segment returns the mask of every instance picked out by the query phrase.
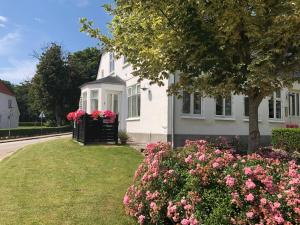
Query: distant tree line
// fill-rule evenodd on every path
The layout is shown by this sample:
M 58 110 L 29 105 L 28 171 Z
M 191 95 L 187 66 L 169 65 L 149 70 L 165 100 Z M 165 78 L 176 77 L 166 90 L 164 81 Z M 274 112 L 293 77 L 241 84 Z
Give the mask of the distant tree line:
M 91 81 L 96 79 L 100 57 L 100 50 L 94 47 L 71 53 L 65 53 L 61 46 L 56 43 L 52 43 L 43 49 L 42 53 L 36 56 L 39 60 L 35 74 L 33 78 L 16 85 L 4 80 L 6 84 L 15 94 L 20 112 L 20 121 L 25 122 L 38 120 L 38 117 L 41 111 L 45 112 L 47 122 L 59 126 L 63 125 L 66 121 L 65 116 L 68 112 L 76 110 L 78 107 L 80 96 L 80 90 L 79 86 L 86 82 Z

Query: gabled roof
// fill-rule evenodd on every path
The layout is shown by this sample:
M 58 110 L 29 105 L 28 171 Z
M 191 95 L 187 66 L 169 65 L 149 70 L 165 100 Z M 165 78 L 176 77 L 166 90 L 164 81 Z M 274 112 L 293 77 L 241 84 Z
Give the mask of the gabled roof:
M 121 77 L 115 76 L 108 76 L 94 81 L 88 82 L 80 86 L 81 87 L 92 84 L 112 84 L 121 85 L 125 85 L 125 81 L 120 78 Z
M 1 81 L 0 82 L 0 93 L 6 94 L 7 95 L 14 96 L 14 95 L 10 89 Z

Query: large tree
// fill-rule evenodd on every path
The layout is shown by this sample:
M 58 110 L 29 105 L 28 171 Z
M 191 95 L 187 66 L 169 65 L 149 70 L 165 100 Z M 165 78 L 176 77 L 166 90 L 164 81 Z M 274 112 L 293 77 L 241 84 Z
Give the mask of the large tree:
M 93 22 L 82 19 L 82 30 L 99 39 L 105 44 L 107 48 L 116 52 L 117 56 L 125 55 L 135 70 L 134 74 L 139 77 L 149 79 L 153 82 L 159 83 L 171 74 L 179 74 L 179 81 L 170 88 L 171 93 L 177 94 L 182 90 L 187 90 L 193 92 L 200 92 L 204 95 L 213 96 L 219 95 L 242 94 L 249 97 L 249 150 L 254 151 L 258 148 L 260 141 L 260 135 L 258 125 L 258 108 L 263 98 L 284 87 L 290 86 L 296 79 L 295 73 L 300 69 L 300 2 L 293 0 L 247 0 L 243 1 L 235 0 L 129 0 L 116 0 L 114 6 L 106 5 L 106 9 L 113 17 L 110 27 L 111 37 L 103 35 L 100 30 L 93 27 Z
M 30 94 L 33 106 L 37 110 L 43 110 L 47 112 L 49 117 L 53 116 L 58 126 L 62 125 L 62 120 L 65 116 L 64 111 L 64 105 L 66 101 L 66 89 L 65 89 L 67 82 L 67 70 L 64 53 L 61 47 L 57 43 L 53 43 L 44 49 L 43 53 L 39 57 L 39 62 L 37 66 L 36 74 L 32 80 L 32 85 L 30 90 Z
M 68 92 L 68 97 L 69 111 L 73 111 L 79 108 L 78 107 L 80 96 L 80 90 L 79 86 L 87 82 L 95 80 L 97 75 L 100 59 L 101 54 L 99 49 L 94 47 L 90 47 L 92 48 L 87 48 L 83 50 L 74 52 L 69 54 L 67 58 L 68 74 L 68 86 L 67 84 Z

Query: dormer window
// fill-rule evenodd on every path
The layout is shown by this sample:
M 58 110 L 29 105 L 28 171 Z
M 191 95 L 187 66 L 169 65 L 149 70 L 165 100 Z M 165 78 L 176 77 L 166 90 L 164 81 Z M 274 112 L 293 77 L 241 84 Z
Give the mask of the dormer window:
M 114 72 L 115 68 L 114 53 L 109 53 L 109 69 L 110 73 Z

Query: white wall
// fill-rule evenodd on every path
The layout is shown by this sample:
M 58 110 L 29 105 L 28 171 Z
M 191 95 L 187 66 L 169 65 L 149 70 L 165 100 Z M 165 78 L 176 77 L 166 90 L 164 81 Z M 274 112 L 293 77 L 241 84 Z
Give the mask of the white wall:
M 16 100 L 17 99 L 13 96 L 7 95 L 3 93 L 0 93 L 0 129 L 4 129 L 9 128 L 9 119 L 8 118 L 10 114 L 10 110 L 8 108 L 8 101 L 9 99 L 12 100 L 12 108 L 13 106 L 12 112 L 12 116 L 10 122 L 11 123 L 10 126 L 11 128 L 15 128 L 18 127 L 19 123 L 19 116 L 20 114 Z
M 232 117 L 220 118 L 216 116 L 215 107 L 215 98 L 203 98 L 202 105 L 202 116 L 187 115 L 182 113 L 182 99 L 176 98 L 175 105 L 175 133 L 178 134 L 207 135 L 248 135 L 248 124 L 249 126 L 248 118 L 244 116 L 244 97 L 241 95 L 232 95 Z M 281 93 L 281 102 L 282 100 L 281 109 L 282 119 L 269 119 L 269 113 L 268 98 L 263 100 L 259 107 L 259 126 L 261 135 L 271 135 L 272 128 L 285 127 L 286 123 L 292 122 L 300 124 L 300 117 L 289 117 L 285 112 L 288 105 L 288 98 L 287 100 L 288 89 L 284 88 Z M 299 84 L 295 84 L 292 90 L 300 91 L 300 87 Z

